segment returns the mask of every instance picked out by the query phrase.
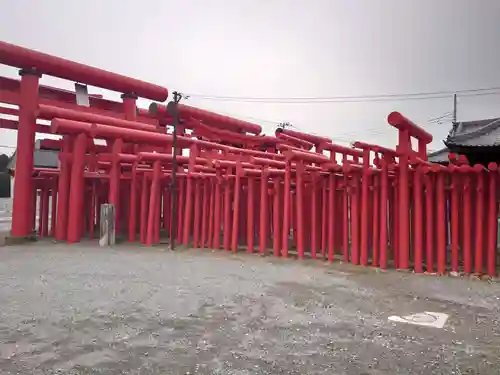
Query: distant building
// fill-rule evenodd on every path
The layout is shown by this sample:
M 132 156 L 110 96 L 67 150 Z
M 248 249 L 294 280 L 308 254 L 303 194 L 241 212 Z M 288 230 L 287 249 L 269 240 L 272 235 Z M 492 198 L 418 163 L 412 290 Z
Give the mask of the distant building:
M 59 160 L 58 156 L 59 152 L 58 150 L 48 149 L 41 149 L 41 140 L 37 140 L 35 144 L 34 159 L 34 168 L 48 168 L 55 169 L 59 168 Z M 16 161 L 16 157 L 17 149 L 12 156 L 7 166 L 7 170 L 11 171 L 15 169 Z M 10 183 L 11 185 L 10 190 L 11 194 L 14 190 L 15 177 L 11 175 Z
M 428 153 L 427 156 L 429 162 L 437 163 L 442 164 L 446 164 L 450 161 L 449 160 L 448 156 L 450 152 L 448 148 L 444 147 L 442 149 Z
M 500 163 L 500 118 L 482 120 L 461 122 L 454 123 L 447 137 L 444 141 L 446 148 L 434 152 L 428 153 L 428 161 L 438 163 L 447 163 L 449 152 L 466 155 L 470 164 L 481 164 L 486 165 L 490 162 L 495 162 Z

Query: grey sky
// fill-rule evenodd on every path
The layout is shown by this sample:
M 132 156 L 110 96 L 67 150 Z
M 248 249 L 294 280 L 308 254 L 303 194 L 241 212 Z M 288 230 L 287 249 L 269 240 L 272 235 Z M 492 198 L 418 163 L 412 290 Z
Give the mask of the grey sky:
M 166 0 L 22 0 L 0 0 L 0 38 L 4 40 L 166 86 L 172 91 L 227 96 L 268 97 L 350 96 L 456 90 L 500 86 L 500 0 Z M 189 104 L 244 118 L 249 117 L 271 121 L 290 121 L 300 129 L 328 136 L 343 142 L 357 139 L 394 146 L 396 132 L 385 123 L 386 115 L 393 110 L 398 110 L 427 128 L 436 138 L 431 148 L 439 148 L 450 124 L 427 124 L 428 119 L 452 110 L 452 97 L 442 99 L 375 103 L 272 104 L 211 101 L 192 98 Z M 500 95 L 460 98 L 458 110 L 459 121 L 500 116 Z M 1 144 L 15 144 L 15 132 L 3 131 Z M 72 83 L 46 78 L 43 83 L 72 88 Z M 0 74 L 17 77 L 17 70 L 1 66 Z M 262 125 L 268 134 L 275 127 L 266 121 Z

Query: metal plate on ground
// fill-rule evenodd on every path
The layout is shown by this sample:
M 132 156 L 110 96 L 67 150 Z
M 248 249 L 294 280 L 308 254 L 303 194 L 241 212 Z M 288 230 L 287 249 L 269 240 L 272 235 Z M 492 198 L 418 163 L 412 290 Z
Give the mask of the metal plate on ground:
M 448 314 L 435 312 L 423 312 L 405 316 L 391 316 L 387 319 L 394 322 L 411 324 L 436 328 L 443 328 L 447 321 L 449 316 Z

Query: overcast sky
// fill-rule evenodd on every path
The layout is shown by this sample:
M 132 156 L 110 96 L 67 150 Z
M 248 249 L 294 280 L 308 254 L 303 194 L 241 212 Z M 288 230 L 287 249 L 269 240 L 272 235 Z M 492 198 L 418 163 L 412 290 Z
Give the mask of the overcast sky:
M 500 0 L 168 0 L 0 0 L 0 38 L 6 41 L 166 86 L 169 90 L 213 96 L 260 97 L 278 98 L 352 96 L 462 90 L 500 86 Z M 428 124 L 428 120 L 452 110 L 452 97 L 428 100 L 349 103 L 254 103 L 200 99 L 194 96 L 185 103 L 261 123 L 266 133 L 274 131 L 274 122 L 289 121 L 300 129 L 327 136 L 339 141 L 362 140 L 392 146 L 395 142 L 397 133 L 386 124 L 387 114 L 394 110 L 400 111 L 429 130 L 435 137 L 432 148 L 440 148 L 449 128 L 449 122 Z M 459 97 L 458 120 L 468 120 L 500 116 L 500 95 Z M 15 132 L 2 130 L 2 144 L 15 145 Z M 43 83 L 73 89 L 72 83 L 43 77 Z M 17 70 L 0 65 L 0 74 L 17 78 Z M 110 93 L 112 98 L 118 98 L 117 93 Z

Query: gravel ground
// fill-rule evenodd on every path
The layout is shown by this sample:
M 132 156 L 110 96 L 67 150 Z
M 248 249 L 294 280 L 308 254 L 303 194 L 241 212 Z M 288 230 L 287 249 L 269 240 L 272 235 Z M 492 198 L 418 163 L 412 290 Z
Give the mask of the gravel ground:
M 478 374 L 500 374 L 500 284 L 479 281 L 414 275 L 397 272 L 382 273 L 366 268 L 306 261 L 279 260 L 253 255 L 194 250 L 173 252 L 123 245 L 114 249 L 98 248 L 90 244 L 70 246 L 41 242 L 33 245 L 0 248 L 0 374 L 286 374 L 376 375 L 383 374 Z M 451 315 L 445 327 L 440 329 L 389 322 L 387 318 L 392 315 L 404 315 L 423 311 L 442 312 Z

